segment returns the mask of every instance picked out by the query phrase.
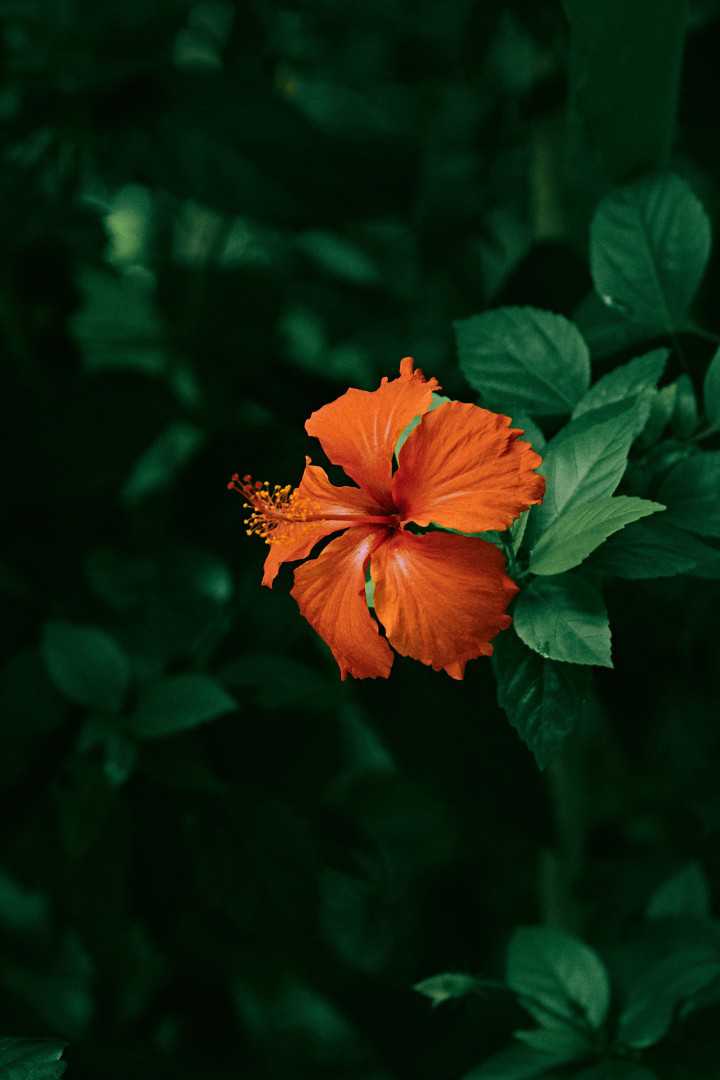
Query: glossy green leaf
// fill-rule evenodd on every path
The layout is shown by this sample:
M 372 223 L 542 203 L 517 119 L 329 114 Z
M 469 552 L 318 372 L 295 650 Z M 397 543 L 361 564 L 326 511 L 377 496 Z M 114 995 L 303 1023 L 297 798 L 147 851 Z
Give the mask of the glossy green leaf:
M 705 416 L 710 426 L 714 428 L 720 427 L 720 348 L 715 353 L 705 375 L 703 387 L 703 400 Z
M 579 565 L 611 535 L 630 523 L 665 509 L 662 504 L 630 496 L 606 496 L 571 508 L 563 512 L 542 535 L 531 551 L 530 568 L 533 573 L 541 575 L 553 575 L 562 573 Z
M 711 240 L 709 222 L 702 205 L 685 182 L 670 173 L 647 178 L 604 197 L 597 210 L 591 225 L 591 270 L 595 287 L 604 302 L 632 321 L 662 333 L 672 332 L 683 326 L 709 257 Z
M 709 451 L 695 454 L 675 465 L 661 485 L 657 496 L 667 507 L 667 522 L 707 537 L 720 537 L 720 451 Z
M 511 631 L 500 635 L 494 643 L 493 663 L 496 675 L 498 703 L 505 711 L 509 721 L 534 755 L 538 765 L 542 769 L 552 760 L 567 737 L 584 717 L 591 697 L 590 672 L 588 668 L 546 660 L 530 649 Z
M 592 560 L 593 569 L 599 570 L 608 575 L 626 579 L 649 579 L 666 577 L 696 571 L 701 576 L 704 569 L 711 577 L 713 572 L 720 572 L 720 553 L 690 533 L 666 522 L 667 513 L 663 515 L 631 523 L 609 538 Z
M 602 406 L 632 398 L 645 391 L 654 389 L 664 372 L 669 353 L 668 349 L 657 349 L 617 367 L 594 383 L 577 404 L 572 414 L 575 418 Z
M 652 918 L 659 918 L 677 916 L 686 916 L 704 918 L 710 916 L 710 894 L 708 880 L 701 866 L 696 862 L 692 862 L 660 885 L 653 894 L 647 906 L 647 915 Z
M 236 701 L 213 678 L 200 674 L 186 674 L 166 679 L 150 687 L 142 696 L 137 709 L 128 721 L 129 730 L 139 738 L 150 739 L 169 735 L 195 727 L 236 709 Z
M 506 982 L 519 996 L 523 1005 L 544 1027 L 564 1029 L 577 1020 L 578 1015 L 584 1016 L 592 1028 L 599 1028 L 604 1022 L 610 1002 L 610 985 L 606 970 L 599 956 L 585 944 L 568 934 L 550 927 L 520 927 L 513 935 L 508 947 L 506 974 Z
M 610 630 L 607 613 L 600 589 L 592 582 L 575 575 L 560 575 L 559 577 L 537 578 L 520 594 L 513 611 L 513 623 L 516 633 L 524 643 L 545 658 L 564 662 L 612 667 Z
M 612 494 L 619 484 L 627 465 L 628 454 L 637 430 L 636 402 L 632 399 L 603 406 L 573 420 L 554 437 L 544 450 L 542 472 L 546 479 L 546 490 L 543 503 L 533 512 L 533 537 L 537 537 L 547 526 L 563 512 Z
M 122 706 L 129 682 L 130 674 L 128 660 L 113 638 L 104 631 L 94 627 L 78 626 L 65 621 L 48 622 L 43 631 L 42 652 L 48 672 L 59 690 L 73 702 L 102 711 L 118 712 Z
M 679 1006 L 720 978 L 720 951 L 716 946 L 698 945 L 683 948 L 644 968 L 631 990 L 626 1004 L 619 1018 L 617 1041 L 637 1049 L 644 1049 L 658 1042 L 668 1031 Z
M 0 1038 L 0 1077 L 4 1080 L 55 1080 L 65 1073 L 66 1065 L 61 1059 L 65 1046 L 63 1042 L 53 1039 Z
M 690 376 L 683 372 L 677 379 L 677 389 L 672 418 L 672 431 L 679 438 L 689 438 L 696 429 L 698 424 L 698 409 L 696 396 Z
M 530 307 L 507 307 L 493 310 L 456 322 L 455 327 L 461 368 L 470 385 L 480 392 L 486 405 L 508 411 L 526 412 L 533 416 L 549 416 L 569 413 L 588 388 L 590 377 L 590 367 L 587 347 L 576 327 L 562 316 Z

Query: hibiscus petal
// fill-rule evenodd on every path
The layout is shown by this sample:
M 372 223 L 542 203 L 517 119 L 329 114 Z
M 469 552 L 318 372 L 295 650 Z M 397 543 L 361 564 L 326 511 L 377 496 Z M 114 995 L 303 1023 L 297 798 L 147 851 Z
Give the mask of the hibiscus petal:
M 312 465 L 310 457 L 306 457 L 306 467 L 298 489 L 300 500 L 308 515 L 307 519 L 301 522 L 280 523 L 273 531 L 273 537 L 265 562 L 262 584 L 271 587 L 282 563 L 305 558 L 316 544 L 327 535 L 382 515 L 382 510 L 367 492 L 355 487 L 333 485 L 322 467 Z
M 407 357 L 401 361 L 399 377 L 391 381 L 384 377 L 378 390 L 366 391 L 352 388 L 336 400 L 312 413 L 305 426 L 307 433 L 319 439 L 329 460 L 342 467 L 349 476 L 364 488 L 387 509 L 391 509 L 392 456 L 398 437 L 413 418 L 426 412 L 431 402 L 432 393 L 440 387 L 434 377 L 426 381 L 421 370 L 413 370 L 413 358 Z
M 342 680 L 349 673 L 357 678 L 388 677 L 393 661 L 393 654 L 368 608 L 365 593 L 365 566 L 372 552 L 382 545 L 388 534 L 388 529 L 376 527 L 358 527 L 349 529 L 342 535 L 331 541 L 318 557 L 305 563 L 295 571 L 295 583 L 291 592 L 305 618 L 329 646 L 339 666 Z
M 394 497 L 401 519 L 423 525 L 434 524 L 468 533 L 505 529 L 525 508 L 542 502 L 545 480 L 534 471 L 543 461 L 529 444 L 518 440 L 521 430 L 510 428 L 510 418 L 467 403 L 449 402 L 426 414 L 404 444 L 393 481 Z
M 504 557 L 495 546 L 479 539 L 438 532 L 419 535 L 403 531 L 394 534 L 371 555 L 371 574 L 375 584 L 375 610 L 391 644 L 402 655 L 410 656 L 438 670 L 444 668 L 455 679 L 463 678 L 465 661 L 479 656 L 492 654 L 491 640 L 512 622 L 505 610 L 519 589 L 505 572 Z

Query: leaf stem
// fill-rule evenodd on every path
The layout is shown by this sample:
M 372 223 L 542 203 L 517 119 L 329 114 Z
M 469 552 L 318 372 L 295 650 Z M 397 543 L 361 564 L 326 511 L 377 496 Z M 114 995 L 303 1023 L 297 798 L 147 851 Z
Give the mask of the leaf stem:
M 720 344 L 720 335 L 706 329 L 693 322 L 689 322 L 683 329 L 685 331 L 715 344 Z

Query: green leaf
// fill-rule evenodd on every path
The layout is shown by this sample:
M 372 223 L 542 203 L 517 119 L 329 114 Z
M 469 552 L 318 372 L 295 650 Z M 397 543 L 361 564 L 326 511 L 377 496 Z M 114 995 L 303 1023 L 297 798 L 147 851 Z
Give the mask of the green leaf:
M 710 226 L 702 205 L 685 182 L 670 173 L 645 179 L 610 194 L 602 200 L 592 221 L 590 251 L 591 271 L 596 290 L 606 304 L 616 309 L 629 320 L 663 333 L 670 333 L 683 327 L 709 257 L 711 241 Z
M 234 711 L 237 707 L 236 701 L 211 677 L 200 674 L 187 674 L 166 679 L 149 688 L 142 697 L 137 709 L 128 722 L 130 731 L 140 738 L 151 739 L 168 735 L 195 727 L 228 712 Z
M 562 575 L 556 578 L 536 579 L 522 592 L 515 605 L 513 613 L 513 624 L 517 634 L 525 644 L 545 658 L 564 662 L 612 667 L 610 631 L 607 614 L 601 592 L 595 584 L 576 575 Z
M 542 472 L 546 479 L 545 501 L 533 513 L 533 536 L 536 536 L 564 511 L 612 494 L 617 487 L 626 468 L 629 451 L 637 430 L 636 402 L 632 400 L 603 406 L 573 420 L 554 437 L 545 449 Z
M 591 503 L 585 503 L 565 511 L 549 526 L 531 552 L 530 569 L 533 573 L 541 575 L 553 575 L 562 573 L 580 564 L 609 536 L 630 523 L 665 509 L 661 504 L 631 496 L 605 496 Z
M 568 1059 L 563 1055 L 557 1056 L 523 1046 L 512 1046 L 494 1055 L 484 1063 L 474 1068 L 463 1076 L 462 1080 L 529 1080 L 541 1076 L 557 1066 L 564 1065 Z
M 507 410 L 526 411 L 535 417 L 568 414 L 587 389 L 591 376 L 588 350 L 577 328 L 562 316 L 530 307 L 505 307 L 458 321 L 455 325 L 461 369 L 470 384 L 482 394 L 486 404 Z
M 268 709 L 299 708 L 314 710 L 324 710 L 335 707 L 339 701 L 338 681 L 330 679 L 322 672 L 302 662 L 281 653 L 247 652 L 223 668 L 221 675 L 222 682 L 232 687 L 253 688 L 256 704 Z
M 646 913 L 651 918 L 660 918 L 678 916 L 687 916 L 705 918 L 710 916 L 710 894 L 708 880 L 701 867 L 696 861 L 687 864 L 684 868 L 660 885 L 653 894 L 647 906 Z
M 572 319 L 580 331 L 593 357 L 602 359 L 626 350 L 635 348 L 655 335 L 652 329 L 639 326 L 627 321 L 620 313 L 604 304 L 596 292 L 592 289 L 572 313 Z
M 486 988 L 487 982 L 471 975 L 460 973 L 443 973 L 424 980 L 414 985 L 414 989 L 421 994 L 429 998 L 435 1006 L 448 1000 L 468 995 Z
M 666 577 L 697 570 L 701 577 L 703 568 L 709 573 L 713 567 L 720 572 L 720 552 L 705 544 L 691 533 L 666 523 L 667 513 L 658 518 L 632 523 L 608 539 L 593 559 L 593 568 L 611 576 L 627 579 L 648 579 Z
M 667 521 L 681 528 L 709 537 L 720 537 L 720 450 L 695 454 L 675 465 L 661 485 L 658 496 L 667 507 Z
M 529 442 L 536 451 L 541 452 L 547 441 L 540 427 L 529 415 L 519 414 L 512 417 L 512 427 L 521 429 L 523 433 L 520 437 L 521 441 Z
M 651 401 L 649 414 L 645 425 L 638 439 L 638 446 L 643 449 L 653 446 L 663 433 L 673 414 L 677 395 L 677 383 L 673 382 L 661 388 L 653 397 Z
M 703 398 L 705 417 L 712 428 L 720 427 L 720 347 L 714 355 L 706 373 L 703 386 Z
M 42 1040 L 19 1038 L 0 1038 L 0 1075 L 3 1080 L 55 1080 L 65 1073 L 66 1064 L 60 1060 L 66 1044 L 57 1040 Z
M 93 627 L 77 626 L 66 622 L 47 622 L 43 632 L 41 651 L 49 674 L 59 690 L 68 698 L 78 704 L 107 712 L 120 712 L 127 689 L 130 675 L 128 661 L 118 645 L 106 632 Z
M 560 746 L 584 715 L 590 699 L 591 689 L 590 672 L 588 668 L 545 660 L 524 645 L 512 631 L 500 635 L 494 645 L 493 664 L 496 674 L 498 703 L 505 711 L 511 724 L 535 756 L 538 765 L 542 770 L 556 754 Z
M 592 0 L 563 0 L 570 24 L 570 119 L 577 142 L 572 148 L 573 153 L 588 159 L 588 167 L 605 182 L 616 183 L 664 164 L 672 147 L 679 77 L 684 45 L 686 9 L 685 0 L 635 0 L 629 5 L 621 0 L 604 0 L 600 7 Z
M 698 410 L 696 396 L 690 376 L 684 373 L 678 377 L 676 384 L 677 388 L 672 419 L 672 426 L 673 434 L 680 438 L 689 438 L 696 429 L 698 424 Z
M 123 488 L 122 497 L 125 503 L 133 504 L 170 486 L 182 469 L 195 454 L 204 440 L 204 435 L 199 427 L 184 421 L 177 421 L 162 431 L 149 448 L 140 456 Z
M 706 945 L 683 948 L 644 968 L 631 990 L 627 1003 L 619 1018 L 618 1042 L 637 1049 L 643 1049 L 656 1043 L 668 1032 L 679 1006 L 720 978 L 720 953 L 716 947 Z
M 600 958 L 591 948 L 572 936 L 551 927 L 522 927 L 515 931 L 508 947 L 506 981 L 520 998 L 523 1005 L 545 1028 L 565 1028 L 580 1015 L 585 1017 L 592 1028 L 598 1029 L 604 1022 L 610 1002 L 610 986 L 606 970 Z
M 564 1028 L 543 1028 L 515 1031 L 514 1036 L 517 1040 L 534 1049 L 547 1054 L 553 1054 L 558 1059 L 563 1059 L 567 1062 L 587 1057 L 592 1049 L 592 1044 L 589 1034 L 570 1027 Z
M 648 1068 L 628 1061 L 616 1060 L 608 1060 L 574 1074 L 574 1080 L 657 1080 L 657 1074 Z
M 664 372 L 669 350 L 665 349 L 657 349 L 624 364 L 600 378 L 577 403 L 572 415 L 575 418 L 602 406 L 634 398 L 645 391 L 654 389 Z

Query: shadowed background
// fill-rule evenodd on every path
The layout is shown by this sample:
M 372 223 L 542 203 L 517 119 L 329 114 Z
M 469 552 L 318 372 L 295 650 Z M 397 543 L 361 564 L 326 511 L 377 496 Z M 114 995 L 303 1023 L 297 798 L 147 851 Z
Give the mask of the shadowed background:
M 506 938 L 518 923 L 567 923 L 608 951 L 631 935 L 650 891 L 678 866 L 697 858 L 718 893 L 717 583 L 687 580 L 620 585 L 609 595 L 616 669 L 597 678 L 598 706 L 569 748 L 564 767 L 542 775 L 497 706 L 490 662 L 471 662 L 463 685 L 397 656 L 390 681 L 340 683 L 332 658 L 295 609 L 286 568 L 272 593 L 259 587 L 263 545 L 244 536 L 241 501 L 224 488 L 232 471 L 296 484 L 307 452 L 323 461 L 302 428 L 309 413 L 351 386 L 372 388 L 408 354 L 453 397 L 475 400 L 457 368 L 451 322 L 495 304 L 531 304 L 570 314 L 591 288 L 585 258 L 589 211 L 611 184 L 672 161 L 716 217 L 720 168 L 716 114 L 720 3 L 633 4 L 547 3 L 278 3 L 13 1 L 2 4 L 2 391 L 4 462 L 0 705 L 0 1034 L 63 1037 L 73 1078 L 342 1077 L 453 1080 L 504 1043 L 523 1016 L 507 998 L 470 999 L 434 1012 L 411 986 L 439 970 L 499 973 Z M 715 1062 L 712 1010 L 704 1010 L 664 1045 L 657 1076 L 708 1078 Z M 701 299 L 708 325 L 716 321 L 717 260 L 712 262 Z M 706 344 L 684 343 L 691 374 L 707 362 Z

